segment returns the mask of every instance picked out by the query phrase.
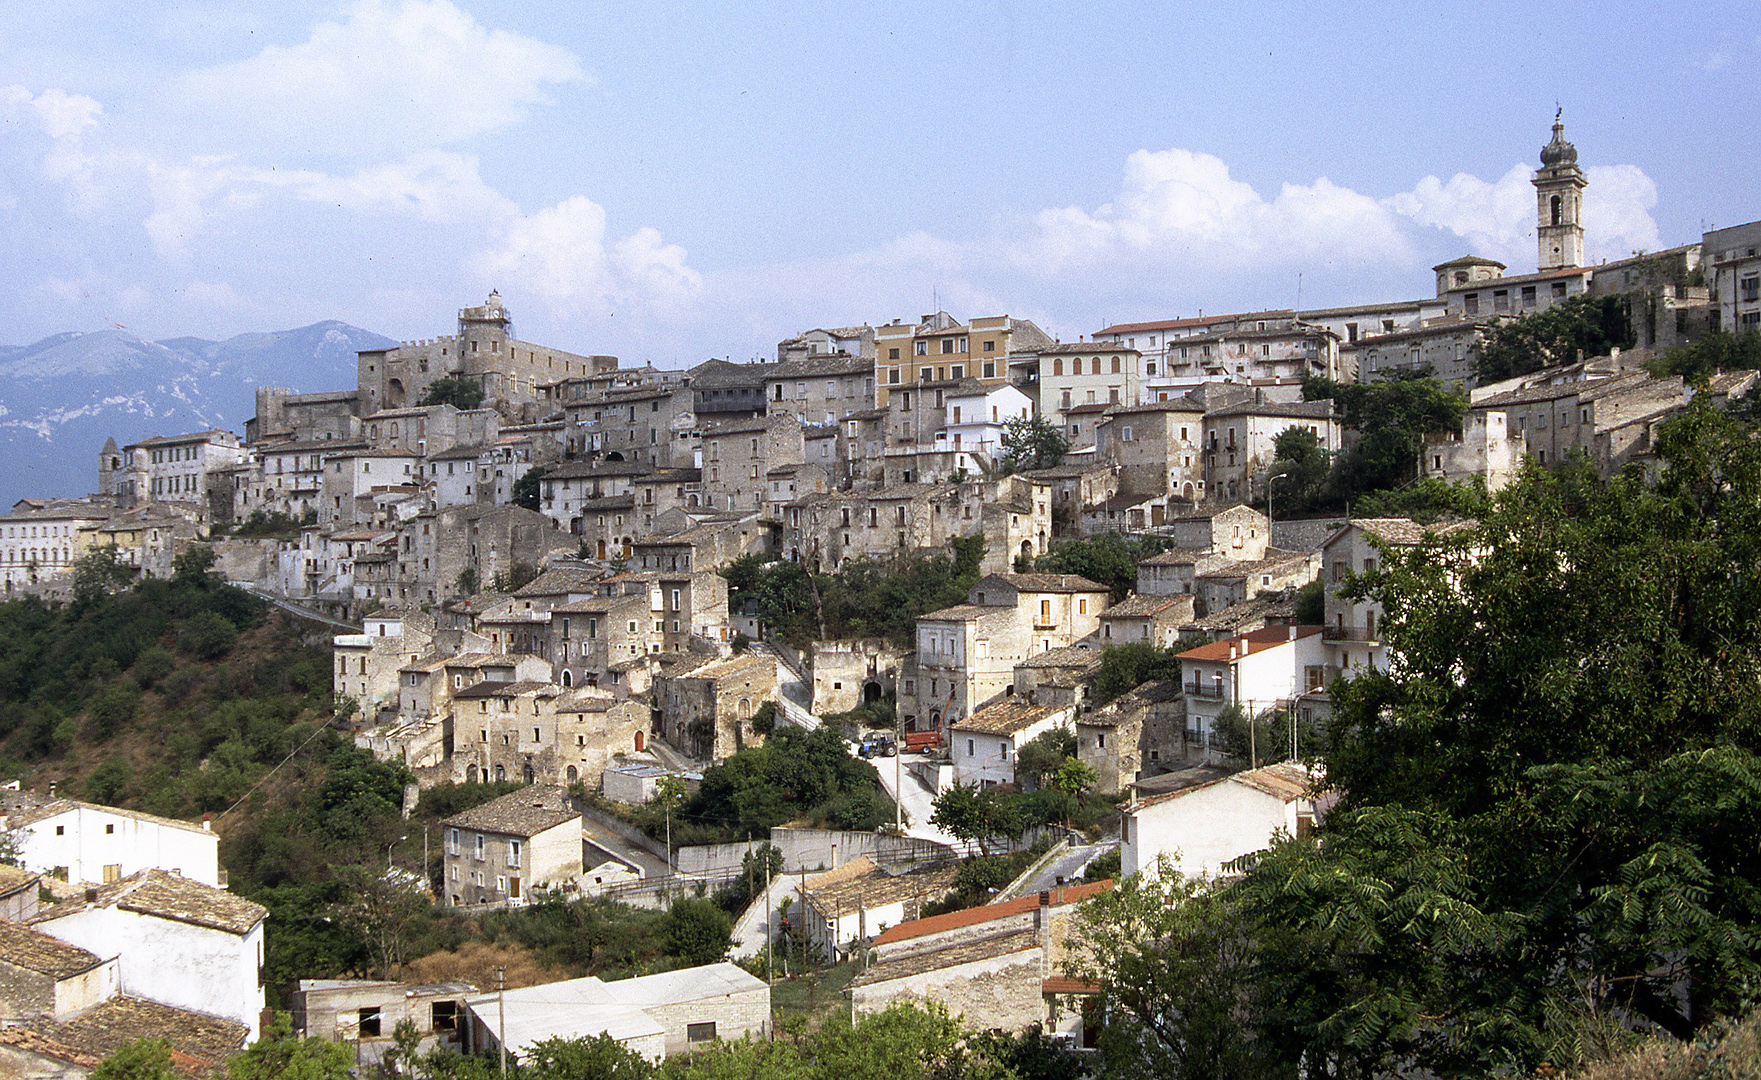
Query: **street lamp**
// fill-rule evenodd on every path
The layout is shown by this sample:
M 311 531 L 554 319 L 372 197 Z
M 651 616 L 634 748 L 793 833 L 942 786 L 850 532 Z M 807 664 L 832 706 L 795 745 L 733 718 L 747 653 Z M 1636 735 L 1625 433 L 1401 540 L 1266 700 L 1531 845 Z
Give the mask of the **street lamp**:
M 386 859 L 388 871 L 392 869 L 391 857 L 391 853 L 396 844 L 408 840 L 408 834 L 399 837 L 387 845 Z
M 1273 506 L 1273 485 L 1277 479 L 1288 478 L 1291 474 L 1288 470 L 1269 475 L 1266 482 L 1268 529 L 1268 547 L 1275 546 L 1272 542 L 1272 533 L 1274 521 Z

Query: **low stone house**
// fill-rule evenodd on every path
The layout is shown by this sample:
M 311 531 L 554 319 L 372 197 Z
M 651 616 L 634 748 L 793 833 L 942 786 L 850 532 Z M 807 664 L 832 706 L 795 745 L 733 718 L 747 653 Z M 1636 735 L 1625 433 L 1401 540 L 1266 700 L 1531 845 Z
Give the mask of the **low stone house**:
M 654 1063 L 722 1040 L 763 1039 L 769 1034 L 771 1011 L 770 985 L 733 964 L 724 962 L 610 982 L 591 977 L 543 984 L 467 999 L 466 1053 L 494 1054 L 504 1038 L 508 1051 L 518 1054 L 542 1040 L 592 1038 L 603 1034 Z
M 388 1050 L 394 1049 L 393 1035 L 398 1025 L 406 1019 L 416 1027 L 419 1052 L 426 1054 L 441 1046 L 457 1048 L 464 1000 L 479 991 L 474 985 L 459 982 L 424 985 L 410 985 L 392 981 L 339 979 L 331 980 L 299 980 L 291 1000 L 291 1017 L 296 1034 L 344 1043 L 352 1049 L 357 1067 L 379 1066 Z
M 986 706 L 951 725 L 949 741 L 955 782 L 963 784 L 1012 784 L 1016 782 L 1015 763 L 1021 746 L 1040 734 L 1071 723 L 1075 710 L 1070 707 L 1039 705 L 1013 700 L 1004 700 Z
M 1267 848 L 1276 834 L 1301 835 L 1314 826 L 1316 810 L 1312 776 L 1300 763 L 1285 762 L 1242 772 L 1164 794 L 1134 800 L 1121 809 L 1121 872 L 1124 877 L 1141 872 L 1155 873 L 1160 855 L 1168 858 L 1172 869 L 1189 876 L 1218 876 L 1233 859 Z
M 1076 717 L 1077 759 L 1094 769 L 1098 778 L 1093 790 L 1104 795 L 1116 795 L 1128 790 L 1133 782 L 1183 760 L 1187 749 L 1185 700 L 1178 681 L 1162 680 L 1142 685 L 1098 709 Z
M 577 885 L 583 869 L 582 817 L 561 787 L 532 787 L 498 798 L 440 822 L 444 835 L 444 891 L 450 907 L 498 903 L 525 904 L 535 891 L 568 892 Z
M 1114 886 L 1110 879 L 1082 885 L 1064 886 L 1017 899 L 900 923 L 873 938 L 871 966 L 851 980 L 848 990 L 855 1016 L 872 1015 L 899 1001 L 942 1003 L 970 1029 L 1020 1031 L 1034 1024 L 1085 1049 L 1093 1046 L 1091 1026 L 1084 1023 L 1083 1000 L 1098 993 L 1098 988 L 1079 984 L 1061 975 L 1077 904 Z
M 1195 612 L 1194 597 L 1189 595 L 1133 595 L 1101 612 L 1100 642 L 1103 646 L 1139 643 L 1165 648 L 1173 644 L 1179 636 L 1181 627 L 1193 620 Z
M 829 962 L 840 962 L 851 955 L 853 943 L 866 941 L 886 928 L 916 918 L 925 904 L 942 899 L 953 886 L 957 871 L 956 863 L 947 861 L 901 867 L 879 867 L 866 854 L 828 872 L 807 879 L 799 885 L 801 934 L 810 945 L 818 947 Z
M 761 744 L 764 736 L 752 729 L 751 719 L 763 702 L 776 700 L 778 692 L 777 662 L 773 657 L 747 654 L 716 660 L 657 679 L 655 697 L 660 713 L 659 734 L 670 744 L 687 754 L 716 761 L 724 760 L 742 747 Z
M 1102 661 L 1102 649 L 1080 644 L 1033 654 L 1018 662 L 1014 667 L 1012 688 L 1015 699 L 1036 705 L 1083 708 L 1090 699 L 1093 679 Z

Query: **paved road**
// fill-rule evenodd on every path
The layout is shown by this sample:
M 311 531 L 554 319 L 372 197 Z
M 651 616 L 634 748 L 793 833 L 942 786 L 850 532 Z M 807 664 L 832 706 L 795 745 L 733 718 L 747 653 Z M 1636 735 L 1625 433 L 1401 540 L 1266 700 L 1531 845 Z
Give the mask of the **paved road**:
M 583 816 L 583 832 L 587 839 L 614 856 L 640 867 L 648 879 L 657 880 L 666 876 L 667 867 L 664 859 L 628 842 L 623 838 L 592 819 Z
M 1117 847 L 1118 840 L 1106 840 L 1097 844 L 1072 847 L 1042 869 L 1040 873 L 1020 890 L 1021 896 L 1055 887 L 1060 877 L 1066 882 L 1080 879 L 1083 870 L 1089 862 L 1107 851 Z
M 901 755 L 896 757 L 871 759 L 889 796 L 902 805 L 906 819 L 906 835 L 934 841 L 952 846 L 957 850 L 964 850 L 964 845 L 957 839 L 931 824 L 934 794 L 905 765 L 908 761 L 921 760 L 920 755 Z

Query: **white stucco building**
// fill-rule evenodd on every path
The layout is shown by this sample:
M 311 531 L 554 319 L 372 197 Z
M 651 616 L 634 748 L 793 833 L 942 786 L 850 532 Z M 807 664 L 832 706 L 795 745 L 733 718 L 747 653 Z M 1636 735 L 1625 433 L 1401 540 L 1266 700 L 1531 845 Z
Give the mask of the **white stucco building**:
M 43 797 L 27 792 L 6 792 L 0 800 L 0 829 L 12 833 L 24 868 L 72 883 L 113 883 L 145 869 L 160 869 L 208 886 L 219 886 L 218 837 L 204 825 L 73 800 Z
M 36 929 L 102 957 L 118 959 L 122 994 L 243 1024 L 255 1040 L 265 1004 L 263 981 L 265 908 L 226 891 L 160 870 L 146 870 L 44 910 L 32 921 Z
M 1316 801 L 1311 793 L 1312 779 L 1306 767 L 1289 761 L 1231 775 L 1183 789 L 1133 801 L 1121 810 L 1121 876 L 1156 871 L 1158 857 L 1166 856 L 1172 868 L 1187 876 L 1218 876 L 1227 863 L 1269 846 L 1276 834 L 1300 835 L 1313 826 Z

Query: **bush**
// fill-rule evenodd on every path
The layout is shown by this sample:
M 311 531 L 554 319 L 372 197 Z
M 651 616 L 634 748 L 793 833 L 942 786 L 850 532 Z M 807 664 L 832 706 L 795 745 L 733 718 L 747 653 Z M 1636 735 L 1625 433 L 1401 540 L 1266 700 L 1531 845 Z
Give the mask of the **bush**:
M 674 901 L 665 922 L 663 932 L 667 952 L 691 966 L 714 963 L 724 958 L 732 944 L 733 917 L 710 900 L 686 896 Z
M 174 654 L 164 647 L 155 645 L 142 650 L 136 657 L 130 668 L 130 673 L 139 687 L 149 689 L 163 680 L 173 672 L 176 666 L 176 660 Z
M 238 640 L 238 630 L 227 618 L 213 611 L 203 611 L 193 616 L 186 621 L 179 635 L 179 647 L 197 658 L 205 660 L 215 660 L 225 656 L 232 651 Z

